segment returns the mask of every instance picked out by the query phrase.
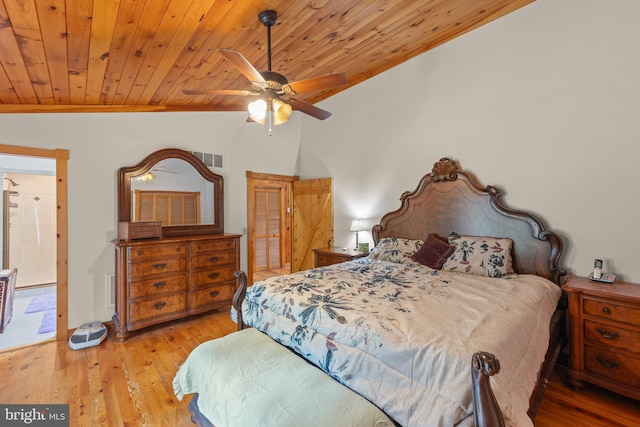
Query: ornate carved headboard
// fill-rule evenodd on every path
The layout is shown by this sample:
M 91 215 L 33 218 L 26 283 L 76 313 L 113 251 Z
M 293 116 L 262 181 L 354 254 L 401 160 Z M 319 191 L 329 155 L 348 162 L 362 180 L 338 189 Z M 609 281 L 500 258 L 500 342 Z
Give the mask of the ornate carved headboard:
M 482 187 L 476 177 L 460 168 L 456 162 L 448 158 L 443 158 L 433 165 L 432 172 L 423 177 L 414 191 L 402 193 L 400 208 L 383 216 L 379 224 L 372 229 L 375 244 L 383 237 L 398 237 L 414 239 L 425 239 L 430 232 L 446 240 L 450 232 L 467 235 L 488 236 L 512 239 L 514 243 L 513 254 L 513 266 L 515 271 L 522 274 L 535 274 L 551 280 L 558 284 L 566 273 L 558 264 L 562 249 L 562 242 L 558 235 L 551 231 L 546 231 L 539 219 L 530 213 L 509 209 L 502 204 L 500 191 L 495 187 L 491 186 Z

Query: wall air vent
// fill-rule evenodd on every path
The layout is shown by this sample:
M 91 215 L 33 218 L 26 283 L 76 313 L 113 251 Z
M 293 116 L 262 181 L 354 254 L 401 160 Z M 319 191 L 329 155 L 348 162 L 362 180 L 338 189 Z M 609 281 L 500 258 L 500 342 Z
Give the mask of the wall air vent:
M 219 154 L 208 153 L 202 152 L 192 152 L 194 155 L 204 162 L 206 166 L 210 167 L 219 168 L 223 168 L 223 155 Z

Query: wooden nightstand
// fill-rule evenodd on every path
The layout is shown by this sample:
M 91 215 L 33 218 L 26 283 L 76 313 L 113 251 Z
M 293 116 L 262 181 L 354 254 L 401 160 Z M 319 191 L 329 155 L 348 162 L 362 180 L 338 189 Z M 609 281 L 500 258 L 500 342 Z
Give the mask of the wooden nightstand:
M 635 399 L 640 399 L 640 285 L 622 282 L 616 282 L 609 284 L 594 282 L 582 277 L 570 276 L 563 288 L 568 295 L 569 307 L 569 319 L 571 356 L 568 374 L 570 383 L 577 391 L 587 382 Z
M 344 262 L 367 256 L 369 252 L 360 252 L 353 249 L 347 249 L 335 247 L 331 247 L 327 248 L 322 248 L 314 249 L 315 267 L 319 267 Z

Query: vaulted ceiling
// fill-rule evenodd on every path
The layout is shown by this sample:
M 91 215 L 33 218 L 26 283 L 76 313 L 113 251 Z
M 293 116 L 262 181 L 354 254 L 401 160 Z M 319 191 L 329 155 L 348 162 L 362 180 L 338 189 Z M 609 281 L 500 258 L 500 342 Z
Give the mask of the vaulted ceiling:
M 286 76 L 290 82 L 337 72 L 345 74 L 348 85 L 329 90 L 317 90 L 296 95 L 296 99 L 312 104 L 359 83 L 467 32 L 524 6 L 532 0 L 229 0 L 0 0 L 0 113 L 115 111 L 163 111 L 246 110 L 247 97 L 219 95 L 187 95 L 182 90 L 251 89 L 251 83 L 233 64 L 219 53 L 217 48 L 232 48 L 239 51 L 258 71 L 267 70 L 267 32 L 258 19 L 259 12 L 268 9 L 278 12 L 277 23 L 271 28 L 272 52 L 272 69 Z

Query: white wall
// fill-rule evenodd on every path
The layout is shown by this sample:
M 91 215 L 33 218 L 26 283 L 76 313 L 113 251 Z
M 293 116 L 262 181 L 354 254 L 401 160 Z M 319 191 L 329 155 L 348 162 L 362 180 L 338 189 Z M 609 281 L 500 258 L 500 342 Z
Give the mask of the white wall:
M 301 178 L 332 176 L 334 181 L 336 245 L 350 246 L 356 238 L 348 230 L 351 217 L 371 218 L 368 225 L 375 225 L 384 213 L 398 208 L 401 192 L 413 189 L 439 158 L 448 156 L 458 160 L 463 168 L 476 174 L 483 184 L 501 187 L 505 203 L 510 207 L 532 211 L 563 237 L 565 248 L 562 263 L 577 275 L 589 275 L 595 258 L 605 259 L 605 269 L 628 281 L 640 282 L 640 266 L 636 242 L 640 241 L 639 213 L 640 95 L 640 57 L 638 53 L 640 3 L 635 0 L 618 0 L 604 3 L 597 0 L 540 0 L 325 101 L 321 106 L 334 114 L 325 123 L 305 118 L 302 123 Z
M 114 247 L 110 242 L 117 237 L 116 175 L 119 168 L 136 164 L 150 153 L 158 149 L 173 147 L 194 151 L 210 152 L 224 155 L 224 168 L 214 170 L 225 178 L 225 231 L 241 234 L 246 226 L 246 171 L 293 175 L 298 173 L 300 129 L 299 113 L 295 113 L 287 125 L 276 127 L 272 136 L 267 136 L 264 127 L 245 123 L 246 114 L 239 112 L 219 113 L 120 113 L 0 115 L 0 144 L 54 149 L 59 147 L 71 151 L 68 163 L 69 257 L 69 329 L 92 320 L 106 321 L 111 319 L 113 308 L 107 308 L 106 275 L 115 272 Z M 246 270 L 246 238 L 242 237 L 242 268 Z

